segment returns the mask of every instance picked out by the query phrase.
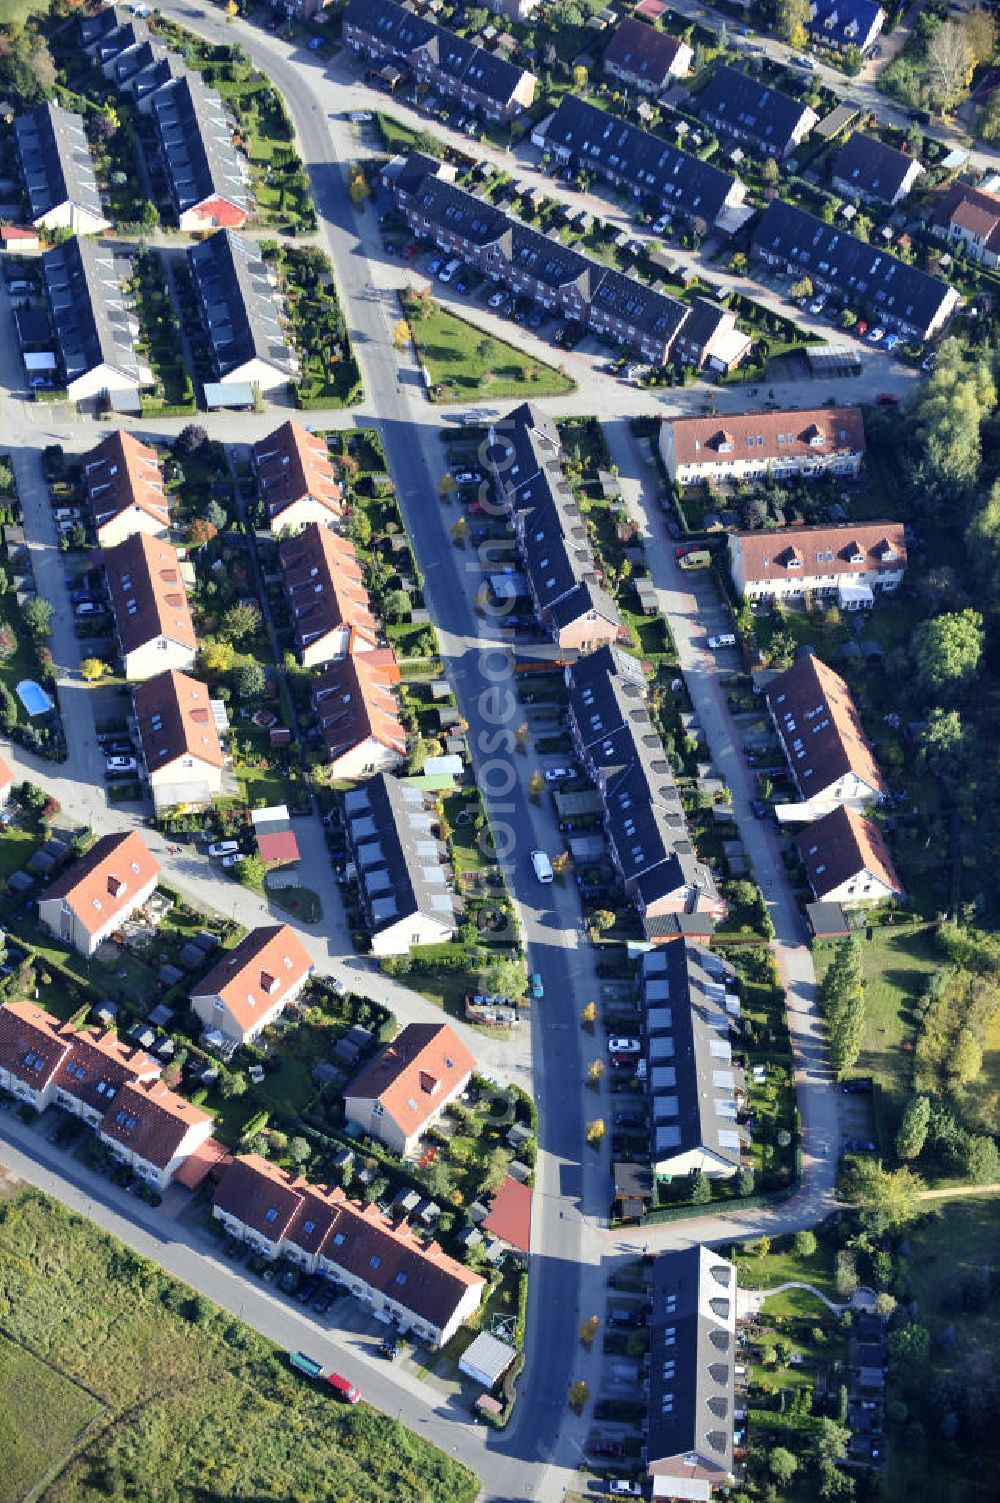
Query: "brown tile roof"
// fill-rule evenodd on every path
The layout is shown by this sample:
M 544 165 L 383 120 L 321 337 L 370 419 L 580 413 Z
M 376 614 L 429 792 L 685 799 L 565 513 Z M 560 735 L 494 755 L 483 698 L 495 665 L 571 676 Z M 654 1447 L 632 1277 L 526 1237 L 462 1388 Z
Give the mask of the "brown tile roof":
M 907 556 L 903 524 L 894 522 L 859 523 L 760 531 L 736 531 L 731 534 L 730 551 L 741 559 L 745 580 L 765 582 L 789 577 L 790 572 L 806 575 L 822 574 L 873 573 L 886 569 L 905 569 Z
M 330 760 L 334 761 L 370 737 L 401 756 L 406 755 L 407 739 L 392 686 L 400 682 L 400 673 L 394 653 L 389 649 L 378 649 L 337 661 L 312 681 L 312 701 Z
M 169 525 L 169 508 L 156 450 L 142 443 L 131 433 L 118 429 L 83 456 L 84 477 L 89 502 L 98 534 L 107 522 L 134 506 L 153 518 L 165 528 Z
M 442 1099 L 474 1069 L 475 1059 L 447 1024 L 410 1024 L 364 1068 L 345 1090 L 345 1097 L 371 1099 L 381 1102 L 385 1113 L 396 1122 L 408 1137 L 420 1129 L 439 1107 Z
M 727 413 L 717 416 L 665 419 L 671 424 L 676 460 L 679 465 L 721 461 L 762 460 L 860 452 L 864 453 L 866 445 L 861 408 L 848 406 L 776 412 Z
M 13 782 L 14 778 L 13 770 L 4 758 L 0 756 L 0 789 L 4 788 Z
M 878 768 L 863 729 L 857 707 L 844 680 L 814 654 L 807 653 L 769 683 L 765 692 L 784 747 L 785 755 L 805 798 L 817 795 L 848 772 L 853 772 L 878 794 L 884 796 L 887 786 Z
M 144 1160 L 162 1169 L 169 1164 L 191 1128 L 210 1121 L 212 1116 L 169 1089 L 159 1079 L 142 1083 L 126 1082 L 100 1124 L 100 1131 L 107 1137 L 129 1148 Z
M 168 670 L 135 686 L 133 696 L 140 741 L 150 776 L 183 756 L 189 756 L 216 768 L 224 767 L 225 758 L 211 709 L 209 691 L 203 683 L 184 673 L 174 670 Z
M 334 518 L 342 515 L 342 492 L 337 480 L 326 440 L 309 432 L 300 422 L 290 420 L 253 446 L 252 457 L 259 492 L 272 525 L 281 526 L 281 514 L 295 502 L 310 498 L 324 505 Z
M 271 1010 L 312 968 L 312 961 L 294 930 L 287 923 L 255 928 L 218 962 L 192 991 L 192 997 L 221 997 L 236 1020 L 245 1029 L 251 1028 L 263 1012 Z
M 847 806 L 841 806 L 807 827 L 797 838 L 798 847 L 812 889 L 818 900 L 845 882 L 867 870 L 898 894 L 902 896 L 903 888 L 897 875 L 881 829 L 872 819 Z
M 961 183 L 956 183 L 942 196 L 938 213 L 938 222 L 946 226 L 955 225 L 974 235 L 978 235 L 991 249 L 995 249 L 1000 241 L 1000 197 Z
M 113 609 L 123 649 L 128 654 L 162 635 L 193 651 L 197 645 L 194 627 L 175 551 L 169 543 L 141 534 L 136 534 L 103 553 Z
M 628 18 L 619 24 L 604 55 L 604 66 L 614 65 L 638 79 L 656 85 L 665 85 L 669 80 L 671 67 L 683 44 L 677 39 L 639 20 Z
M 197 1189 L 214 1170 L 217 1175 L 223 1165 L 233 1160 L 229 1150 L 214 1137 L 209 1137 L 190 1154 L 184 1160 L 175 1173 L 174 1182 L 192 1190 Z
M 119 1039 L 115 1031 L 89 1027 L 75 1032 L 69 1025 L 63 1025 L 65 1035 L 71 1042 L 70 1052 L 56 1073 L 55 1085 L 88 1106 L 105 1112 L 125 1085 L 131 1082 L 156 1080 L 162 1067 L 156 1060 Z
M 352 648 L 355 639 L 377 644 L 377 629 L 361 568 L 352 544 L 327 529 L 312 522 L 296 536 L 281 543 L 279 553 L 286 596 L 300 646 L 307 646 L 342 626 L 350 628 Z
M 507 1175 L 495 1197 L 489 1214 L 483 1223 L 484 1230 L 526 1253 L 530 1251 L 530 1240 L 532 1201 L 532 1188 Z
M 43 893 L 43 902 L 56 898 L 65 900 L 90 934 L 102 928 L 111 916 L 126 910 L 136 892 L 159 874 L 160 865 L 138 834 L 132 832 L 109 834 L 98 839 L 87 854 L 67 868 Z
M 347 1198 L 342 1189 L 314 1185 L 253 1154 L 237 1157 L 215 1194 L 214 1205 L 273 1242 L 285 1236 L 308 1252 L 319 1254 L 434 1325 L 444 1326 L 468 1287 L 484 1286 L 482 1277 L 444 1253 L 436 1242 L 425 1243 L 405 1226 L 395 1224 L 375 1206 L 363 1206 Z
M 0 1008 L 0 1066 L 36 1090 L 41 1090 L 55 1074 L 72 1046 L 61 1022 L 31 1001 L 9 1001 Z

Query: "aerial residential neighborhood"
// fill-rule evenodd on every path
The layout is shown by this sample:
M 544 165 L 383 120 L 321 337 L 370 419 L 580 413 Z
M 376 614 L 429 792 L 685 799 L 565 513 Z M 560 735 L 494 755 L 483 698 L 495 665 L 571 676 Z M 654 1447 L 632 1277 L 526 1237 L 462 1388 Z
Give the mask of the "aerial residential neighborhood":
M 1000 784 L 996 761 L 1000 608 L 1000 301 L 1000 17 L 986 0 L 745 0 L 157 0 L 0 0 L 0 911 L 0 1501 L 247 1498 L 346 1503 L 666 1503 L 987 1503 L 1000 1462 L 996 1362 L 1000 1228 Z

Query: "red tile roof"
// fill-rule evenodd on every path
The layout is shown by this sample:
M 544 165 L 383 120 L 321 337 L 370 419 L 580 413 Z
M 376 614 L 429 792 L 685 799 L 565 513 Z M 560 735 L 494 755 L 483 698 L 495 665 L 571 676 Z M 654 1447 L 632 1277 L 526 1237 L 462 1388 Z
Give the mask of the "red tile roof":
M 358 559 L 351 542 L 312 522 L 296 536 L 281 543 L 279 553 L 286 596 L 300 645 L 308 646 L 344 625 L 349 628 L 352 649 L 355 639 L 375 645 L 377 641 L 376 623 Z
M 13 783 L 14 777 L 13 771 L 4 758 L 0 756 L 0 789 L 6 788 Z
M 392 688 L 401 680 L 394 652 L 387 648 L 356 654 L 331 665 L 312 682 L 312 701 L 330 761 L 335 761 L 370 738 L 402 757 L 406 755 L 407 737 Z
M 483 1223 L 484 1230 L 526 1253 L 530 1252 L 530 1242 L 532 1199 L 532 1189 L 507 1175 L 495 1197 L 489 1214 Z
M 138 834 L 133 831 L 100 837 L 82 859 L 75 862 L 43 892 L 42 902 L 57 898 L 65 901 L 89 933 L 94 933 L 105 926 L 112 916 L 127 911 L 136 893 L 159 874 L 160 865 Z
M 301 857 L 295 833 L 291 831 L 280 831 L 268 832 L 257 833 L 257 844 L 260 857 L 267 864 L 287 864 L 297 862 Z
M 861 408 L 848 406 L 774 412 L 728 413 L 715 416 L 665 419 L 671 426 L 677 465 L 750 460 L 796 459 L 834 454 L 864 453 L 866 445 Z
M 996 250 L 1000 240 L 1000 197 L 962 183 L 956 183 L 942 196 L 938 212 L 938 222 L 947 226 L 954 225 L 972 234 L 978 235 L 989 249 Z
M 139 736 L 150 776 L 185 755 L 216 768 L 224 767 L 225 758 L 211 709 L 209 692 L 205 684 L 186 674 L 175 670 L 168 670 L 135 686 L 133 697 Z
M 360 1098 L 380 1101 L 384 1111 L 409 1137 L 439 1110 L 441 1103 L 459 1083 L 463 1083 L 474 1067 L 475 1059 L 447 1024 L 409 1024 L 346 1087 L 345 1098 Z
M 908 561 L 903 524 L 895 522 L 858 523 L 771 530 L 731 532 L 730 552 L 742 560 L 744 580 L 764 582 L 788 578 L 792 572 L 799 575 L 873 573 L 888 569 L 904 569 Z
M 805 798 L 818 795 L 844 775 L 853 772 L 880 796 L 886 793 L 886 784 L 876 763 L 852 695 L 842 677 L 812 653 L 807 653 L 768 684 L 765 694 L 784 746 L 785 755 Z
M 280 528 L 282 513 L 298 501 L 310 499 L 322 504 L 335 519 L 342 515 L 342 496 L 325 439 L 311 433 L 299 422 L 290 420 L 253 446 L 252 457 L 259 491 L 272 525 Z
M 133 507 L 151 517 L 165 529 L 169 524 L 169 509 L 157 452 L 130 433 L 119 428 L 83 457 L 84 480 L 97 532 L 111 520 Z
M 35 1090 L 42 1090 L 55 1074 L 71 1048 L 70 1038 L 61 1022 L 30 1000 L 7 1001 L 0 1009 L 0 1066 Z
M 433 1325 L 444 1326 L 469 1287 L 485 1287 L 482 1277 L 444 1253 L 436 1242 L 426 1243 L 404 1225 L 397 1225 L 374 1205 L 363 1206 L 347 1198 L 342 1189 L 315 1185 L 255 1155 L 239 1156 L 225 1175 L 213 1199 L 216 1207 L 274 1243 L 286 1237 L 308 1252 L 318 1254 Z
M 161 1169 L 166 1168 L 181 1146 L 185 1137 L 192 1128 L 211 1121 L 211 1115 L 169 1089 L 159 1080 L 124 1083 L 100 1124 L 102 1134 L 136 1153 L 139 1157 Z
M 193 622 L 175 550 L 168 542 L 138 533 L 103 553 L 112 605 L 123 649 L 127 654 L 162 636 L 194 651 L 197 644 Z
M 162 1067 L 156 1060 L 118 1038 L 114 1031 L 90 1027 L 75 1032 L 69 1025 L 64 1025 L 65 1035 L 71 1042 L 71 1051 L 56 1073 L 55 1085 L 89 1107 L 105 1112 L 126 1084 L 141 1081 L 154 1081 L 158 1076 Z
M 849 807 L 843 806 L 834 810 L 806 828 L 797 838 L 798 847 L 812 889 L 819 900 L 843 883 L 868 871 L 901 897 L 904 890 L 896 872 L 881 829 L 873 820 Z
M 232 1160 L 231 1152 L 214 1137 L 209 1137 L 186 1158 L 176 1171 L 173 1181 L 191 1190 L 197 1189 L 210 1174 Z
M 220 996 L 235 1019 L 245 1030 L 251 1028 L 263 1012 L 268 1012 L 312 970 L 312 961 L 294 930 L 287 924 L 257 927 L 222 958 L 192 990 L 191 998 Z

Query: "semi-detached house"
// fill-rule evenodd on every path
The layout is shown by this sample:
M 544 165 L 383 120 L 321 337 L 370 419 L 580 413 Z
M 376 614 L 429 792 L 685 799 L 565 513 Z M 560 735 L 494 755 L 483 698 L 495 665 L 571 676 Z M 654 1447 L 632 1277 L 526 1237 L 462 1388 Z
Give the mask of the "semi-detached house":
M 814 42 L 842 51 L 854 47 L 863 54 L 869 51 L 882 31 L 885 19 L 885 12 L 877 0 L 811 0 L 812 17 L 806 24 L 806 30 Z
M 616 187 L 628 189 L 638 201 L 650 200 L 657 214 L 670 214 L 688 222 L 700 221 L 707 232 L 729 208 L 739 207 L 745 199 L 745 185 L 735 176 L 677 147 L 662 137 L 639 128 L 571 94 L 565 94 L 556 110 L 532 132 L 532 142 L 561 162 L 569 162 Z
M 190 670 L 196 657 L 197 639 L 176 552 L 168 541 L 136 532 L 102 554 L 125 678 L 140 681 L 169 669 Z
M 846 908 L 868 906 L 905 897 L 904 889 L 895 869 L 882 831 L 873 819 L 848 805 L 841 805 L 808 826 L 797 838 L 797 847 L 816 901 L 837 903 Z
M 992 269 L 1000 263 L 1000 196 L 960 183 L 954 184 L 939 197 L 934 219 L 934 232 L 945 238 L 954 246 L 959 247 L 973 260 Z
M 332 779 L 354 779 L 397 768 L 407 759 L 407 735 L 395 690 L 401 676 L 395 655 L 389 647 L 349 656 L 330 664 L 311 682 L 311 700 Z
M 317 666 L 349 655 L 375 650 L 380 644 L 378 628 L 355 549 L 347 539 L 314 522 L 280 544 L 279 557 L 285 596 L 294 630 L 297 655 L 304 667 Z
M 854 476 L 859 473 L 865 450 L 865 431 L 860 407 L 837 407 L 767 412 L 727 413 L 715 416 L 665 419 L 660 424 L 659 449 L 668 477 L 679 485 L 760 480 L 772 474 L 779 479 L 825 475 Z
M 690 71 L 694 53 L 689 44 L 634 17 L 627 17 L 618 25 L 604 54 L 602 71 L 629 87 L 633 87 L 644 93 L 655 95 L 667 87 L 672 79 L 682 77 Z
M 802 821 L 814 819 L 839 805 L 847 803 L 860 811 L 869 802 L 882 803 L 888 788 L 878 768 L 851 692 L 841 677 L 811 651 L 804 654 L 788 669 L 771 680 L 765 690 L 766 704 L 801 802 L 777 807 L 779 816 Z
M 156 813 L 179 804 L 205 806 L 222 793 L 226 761 L 207 685 L 185 673 L 169 669 L 136 685 L 133 691 L 134 717 L 147 778 Z
M 225 1039 L 243 1044 L 251 1041 L 275 1020 L 299 995 L 308 982 L 314 968 L 311 958 L 294 930 L 285 924 L 254 928 L 231 950 L 226 952 L 204 978 L 193 987 L 190 996 L 191 1008 L 207 1032 L 221 1033 Z
M 872 605 L 879 596 L 897 591 L 908 563 L 903 523 L 876 522 L 858 524 L 850 523 L 785 529 L 730 532 L 728 542 L 731 574 L 737 597 L 753 602 L 781 600 L 800 601 L 807 593 L 822 601 L 835 596 L 840 607 L 849 610 Z
M 389 0 L 349 0 L 343 15 L 343 40 L 351 49 L 376 63 L 393 63 L 413 74 L 419 84 L 448 97 L 490 120 L 508 121 L 532 105 L 538 80 L 531 72 L 475 44 Z
M 439 1348 L 479 1306 L 486 1286 L 482 1277 L 444 1253 L 437 1243 L 424 1240 L 404 1225 L 393 1221 L 375 1205 L 363 1205 L 348 1199 L 343 1190 L 313 1184 L 256 1155 L 239 1156 L 225 1174 L 214 1196 L 213 1215 L 227 1231 L 272 1259 L 283 1256 L 305 1271 L 343 1284 L 378 1317 Z
M 147 901 L 156 887 L 160 866 L 139 835 L 133 831 L 122 834 L 109 834 L 98 839 L 87 853 L 68 868 L 44 891 L 38 902 L 39 921 L 59 940 L 88 957 L 94 953 L 102 942 L 116 932 L 127 918 Z
M 363 1132 L 385 1144 L 400 1158 L 413 1155 L 423 1134 L 465 1088 L 475 1066 L 474 1058 L 447 1024 L 409 1024 L 377 1054 L 344 1089 L 344 1105 L 347 1121 L 358 1124 Z
M 338 481 L 326 439 L 307 430 L 299 421 L 291 419 L 252 446 L 251 457 L 258 493 L 265 509 L 268 525 L 275 534 L 297 532 L 311 522 L 328 525 L 341 519 L 344 511 L 342 489 Z
M 159 539 L 168 537 L 170 525 L 169 503 L 164 489 L 163 476 L 156 450 L 125 430 L 117 429 L 82 457 L 83 480 L 97 543 L 100 548 L 111 548 L 139 531 Z
M 875 137 L 854 131 L 837 155 L 832 168 L 832 187 L 843 196 L 894 206 L 908 194 L 925 170 L 920 162 L 912 155 L 887 145 Z
M 36 228 L 49 230 L 66 229 L 75 234 L 99 234 L 111 224 L 104 211 L 86 136 L 83 117 L 54 103 L 46 103 L 14 119 L 13 135 L 21 177 L 29 202 L 29 219 Z
M 880 326 L 923 341 L 939 333 L 960 303 L 959 293 L 941 280 L 889 254 L 884 248 L 861 240 L 777 198 L 770 203 L 750 236 L 753 256 L 797 279 L 807 276 L 817 288 L 836 294 L 851 311 L 876 319 Z

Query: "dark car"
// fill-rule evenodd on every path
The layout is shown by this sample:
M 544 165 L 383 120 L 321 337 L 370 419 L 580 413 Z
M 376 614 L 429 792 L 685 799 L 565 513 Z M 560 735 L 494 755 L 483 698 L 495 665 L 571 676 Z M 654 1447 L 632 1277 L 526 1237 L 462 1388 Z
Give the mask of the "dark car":
M 619 1459 L 625 1456 L 625 1448 L 622 1442 L 611 1440 L 599 1440 L 592 1443 L 589 1449 L 594 1456 Z
M 400 1344 L 398 1340 L 392 1337 L 386 1337 L 380 1344 L 379 1351 L 381 1355 L 390 1361 L 394 1361 L 399 1354 L 400 1350 Z
M 645 1124 L 645 1119 L 642 1114 L 635 1112 L 621 1112 L 615 1114 L 614 1121 L 615 1127 L 624 1129 L 635 1128 L 642 1128 Z
M 318 1292 L 314 1294 L 310 1305 L 316 1313 L 321 1315 L 326 1313 L 333 1303 L 335 1296 L 329 1288 L 320 1283 Z
M 315 1293 L 318 1286 L 318 1281 L 313 1278 L 307 1278 L 302 1281 L 295 1293 L 295 1298 L 299 1303 L 304 1305 L 309 1303 Z
M 116 756 L 129 757 L 133 755 L 135 750 L 132 742 L 124 738 L 112 738 L 102 742 L 102 748 L 106 756 Z
M 755 799 L 751 801 L 751 809 L 755 818 L 760 819 L 764 819 L 766 815 L 766 805 L 763 799 Z

